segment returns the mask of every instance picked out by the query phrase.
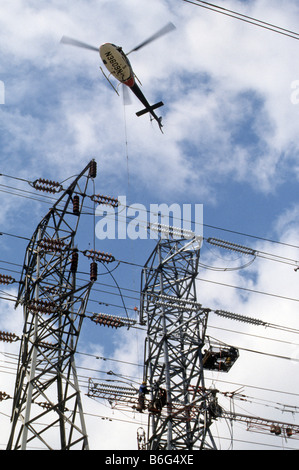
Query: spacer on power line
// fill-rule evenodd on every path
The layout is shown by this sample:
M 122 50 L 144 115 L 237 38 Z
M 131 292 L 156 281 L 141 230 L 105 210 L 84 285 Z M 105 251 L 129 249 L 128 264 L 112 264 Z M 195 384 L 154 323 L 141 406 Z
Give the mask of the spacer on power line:
M 57 182 L 49 180 L 43 178 L 39 178 L 32 183 L 28 183 L 37 190 L 54 194 L 60 192 L 63 188 L 61 184 Z
M 98 194 L 90 196 L 92 197 L 89 198 L 96 203 L 104 205 L 109 205 L 113 207 L 117 207 L 119 206 L 119 202 L 117 198 L 115 198 L 103 195 Z
M 4 284 L 6 285 L 11 284 L 15 282 L 15 279 L 10 276 L 2 274 L 0 274 L 0 284 Z
M 85 250 L 84 252 L 83 250 L 84 257 L 85 256 L 94 260 L 95 261 L 110 263 L 115 261 L 115 258 L 110 254 L 99 251 L 93 250 Z

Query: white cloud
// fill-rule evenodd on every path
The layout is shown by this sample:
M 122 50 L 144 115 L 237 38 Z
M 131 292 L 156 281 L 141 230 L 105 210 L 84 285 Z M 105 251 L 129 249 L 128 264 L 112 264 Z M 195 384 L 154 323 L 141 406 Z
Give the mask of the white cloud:
M 172 21 L 177 20 L 177 30 L 168 37 L 134 55 L 132 62 L 144 85 L 144 92 L 149 96 L 165 97 L 164 119 L 165 123 L 165 137 L 161 139 L 155 125 L 148 126 L 146 117 L 138 119 L 134 114 L 138 107 L 137 102 L 126 110 L 132 175 L 149 188 L 155 185 L 161 191 L 176 191 L 179 185 L 182 194 L 187 188 L 192 195 L 200 187 L 204 197 L 211 193 L 211 185 L 223 178 L 247 182 L 263 192 L 269 192 L 289 175 L 286 166 L 294 163 L 297 147 L 296 107 L 290 104 L 290 82 L 295 79 L 294 55 L 296 42 L 213 13 L 186 4 L 181 17 L 182 5 L 174 10 Z M 99 25 L 93 17 L 87 33 L 85 28 L 91 5 L 83 7 L 79 1 L 73 7 L 68 21 L 63 5 L 57 11 L 55 3 L 45 10 L 25 9 L 27 22 L 36 45 L 30 44 L 31 57 L 24 56 L 26 60 L 34 61 L 34 65 L 42 69 L 43 80 L 47 81 L 54 72 L 55 80 L 50 85 L 50 95 L 56 86 L 60 91 L 53 103 L 49 100 L 46 114 L 41 117 L 47 120 L 47 125 L 41 128 L 40 117 L 35 116 L 35 134 L 29 126 L 28 116 L 22 119 L 24 134 L 32 137 L 35 143 L 34 155 L 38 151 L 42 164 L 60 163 L 59 153 L 64 152 L 69 163 L 78 161 L 88 154 L 96 155 L 110 174 L 115 170 L 115 159 L 124 152 L 124 132 L 119 132 L 124 123 L 121 103 L 100 74 L 98 57 L 89 52 L 71 47 L 54 45 L 62 34 L 74 35 L 88 42 L 99 35 Z M 152 20 L 145 25 L 144 5 L 134 9 L 134 15 L 130 19 L 124 14 L 131 5 L 119 3 L 120 13 L 109 26 L 109 34 L 124 44 L 151 34 L 151 29 L 167 17 L 167 8 L 158 3 L 145 11 Z M 235 146 L 231 139 L 231 133 L 237 130 L 241 120 L 245 128 L 252 119 L 253 138 L 261 141 L 258 149 Z M 51 39 L 51 54 L 40 61 L 38 52 L 44 46 L 39 40 L 46 31 Z M 108 35 L 108 24 L 103 15 L 100 20 L 100 36 Z M 185 147 L 186 142 L 196 145 L 197 150 L 192 159 Z M 270 17 L 266 3 L 263 9 L 257 6 L 260 17 Z M 128 23 L 127 36 L 120 27 L 120 19 L 125 17 Z M 32 70 L 23 86 L 23 97 L 30 86 Z M 36 21 L 36 16 L 42 18 L 42 25 L 32 29 L 29 25 Z M 202 86 L 203 73 L 209 78 L 209 86 Z M 13 52 L 24 63 L 21 52 L 17 47 Z M 85 74 L 89 82 L 83 89 L 81 80 Z M 255 113 L 256 97 L 260 98 L 261 104 Z M 59 151 L 54 149 L 57 137 L 61 143 Z M 242 93 L 248 93 L 247 105 L 241 98 Z M 111 140 L 113 144 L 113 158 L 105 158 L 111 151 Z M 158 159 L 160 166 L 147 164 Z M 173 94 L 173 86 L 168 90 L 170 84 L 176 86 L 178 92 Z M 107 13 L 110 6 L 104 2 L 103 7 Z M 270 13 L 276 18 L 276 10 L 272 8 Z M 285 10 L 285 22 L 290 21 Z M 81 78 L 77 83 L 74 79 L 76 75 Z M 79 15 L 79 7 L 83 9 L 83 14 Z M 189 85 L 190 73 L 194 77 Z M 16 132 L 12 125 L 10 133 Z M 168 178 L 163 177 L 166 169 Z M 180 174 L 180 181 L 174 176 Z
M 142 182 L 152 185 L 164 171 L 163 167 L 155 171 L 154 164 L 148 169 L 147 160 L 159 157 L 160 162 L 181 176 L 180 183 L 182 190 L 200 185 L 205 195 L 209 192 L 211 181 L 224 177 L 244 180 L 266 192 L 284 177 L 281 166 L 285 169 L 286 160 L 292 164 L 297 150 L 294 117 L 298 109 L 290 104 L 290 82 L 295 79 L 294 54 L 297 42 L 232 20 L 187 4 L 180 22 L 183 5 L 174 9 L 173 21 L 178 20 L 177 30 L 157 44 L 137 53 L 132 60 L 137 72 L 144 84 L 144 91 L 150 97 L 154 95 L 165 95 L 165 137 L 163 142 L 155 128 L 147 125 L 146 118 L 137 120 L 132 107 L 128 108 L 129 150 L 133 149 L 131 159 L 138 157 L 137 176 Z M 19 12 L 24 11 L 27 26 L 21 44 L 29 50 L 25 56 L 16 39 L 15 24 L 7 19 L 14 14 L 18 18 L 15 7 L 5 11 L 7 23 L 12 30 L 7 32 L 8 39 L 14 34 L 10 53 L 22 67 L 29 61 L 40 70 L 39 79 L 50 83 L 49 95 L 38 86 L 47 101 L 47 115 L 32 117 L 36 132 L 29 127 L 29 116 L 23 114 L 22 125 L 25 136 L 31 136 L 35 144 L 32 153 L 41 152 L 43 164 L 52 158 L 56 135 L 72 156 L 67 159 L 72 162 L 75 154 L 79 158 L 89 153 L 96 153 L 101 157 L 110 151 L 111 122 L 115 121 L 118 131 L 123 117 L 120 102 L 100 75 L 98 56 L 83 50 L 57 44 L 62 34 L 76 35 L 80 39 L 89 42 L 95 37 L 105 36 L 109 33 L 124 42 L 135 41 L 151 33 L 151 29 L 167 17 L 167 8 L 159 3 L 146 10 L 151 20 L 145 27 L 144 6 L 134 10 L 134 16 L 129 20 L 125 14 L 129 5 L 119 4 L 121 10 L 113 22 L 92 18 L 90 26 L 85 34 L 90 8 L 97 3 L 82 6 L 81 1 L 74 4 L 68 17 L 63 5 L 58 9 L 55 3 L 40 10 L 18 3 Z M 245 157 L 245 148 L 235 149 L 230 140 L 230 134 L 243 120 L 245 128 L 248 119 L 253 119 L 254 138 L 262 140 L 263 146 L 256 157 L 249 148 Z M 198 160 L 190 162 L 190 155 L 183 150 L 185 142 L 194 140 L 199 150 L 209 144 L 209 155 L 198 173 Z M 36 99 L 31 84 L 36 85 L 34 67 L 27 77 L 22 77 L 22 92 L 17 99 L 25 98 L 30 86 L 31 110 L 37 107 L 32 101 Z M 249 106 L 256 106 L 255 99 L 248 97 L 247 109 L 240 97 L 246 91 L 260 97 L 262 105 L 254 115 Z M 119 153 L 124 144 L 124 132 L 113 132 L 115 147 Z M 42 39 L 45 35 L 51 38 L 50 55 L 41 56 L 41 51 L 45 46 Z M 129 35 L 120 34 L 120 18 L 127 18 Z M 211 78 L 208 95 L 201 82 L 203 74 Z M 178 84 L 177 73 L 179 78 L 178 94 L 168 93 L 169 83 Z M 169 177 L 166 188 L 173 190 L 177 185 L 177 179 Z M 74 80 L 76 75 L 82 79 L 86 75 L 89 82 L 82 90 L 82 82 Z M 266 3 L 264 11 L 256 6 L 260 16 L 270 17 Z M 186 94 L 190 73 L 193 74 L 192 91 Z M 50 98 L 55 86 L 60 91 L 53 102 Z M 282 162 L 282 153 L 292 145 L 293 155 L 285 154 Z M 110 173 L 112 166 L 107 159 L 104 164 Z M 47 126 L 41 128 L 40 119 L 47 120 Z M 104 2 L 103 6 L 108 15 L 109 6 Z M 16 131 L 11 124 L 10 132 L 12 136 Z M 140 166 L 140 155 L 145 164 Z M 284 14 L 288 22 L 287 9 Z

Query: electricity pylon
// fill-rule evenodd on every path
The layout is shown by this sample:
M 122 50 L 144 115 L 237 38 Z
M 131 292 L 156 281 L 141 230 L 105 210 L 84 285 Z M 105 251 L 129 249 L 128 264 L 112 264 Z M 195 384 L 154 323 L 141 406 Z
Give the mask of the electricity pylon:
M 190 240 L 160 239 L 143 270 L 141 288 L 141 323 L 147 324 L 147 334 L 145 350 L 145 377 L 150 395 L 149 422 L 147 446 L 148 450 L 207 449 L 217 449 L 210 428 L 213 420 L 217 415 L 217 398 L 214 390 L 205 389 L 202 348 L 204 344 L 209 310 L 204 308 L 197 302 L 195 281 L 197 275 L 200 252 L 198 238 L 194 237 Z M 161 393 L 164 393 L 164 403 L 160 402 Z
M 11 429 L 7 449 L 17 449 L 26 450 L 28 446 L 46 449 L 55 449 L 68 450 L 72 448 L 88 449 L 88 442 L 74 358 L 90 290 L 95 279 L 94 274 L 86 284 L 78 286 L 76 282 L 76 275 L 79 253 L 75 246 L 75 240 L 82 208 L 90 178 L 94 178 L 96 174 L 96 163 L 92 160 L 73 181 L 38 225 L 27 247 L 16 305 L 23 305 L 24 324 L 21 342 L 15 387 L 11 421 Z M 41 180 L 52 188 L 58 187 L 55 183 Z

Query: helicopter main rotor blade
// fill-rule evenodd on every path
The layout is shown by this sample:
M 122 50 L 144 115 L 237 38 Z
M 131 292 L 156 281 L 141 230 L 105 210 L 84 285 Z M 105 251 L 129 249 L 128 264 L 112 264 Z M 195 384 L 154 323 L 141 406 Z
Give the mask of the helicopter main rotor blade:
M 74 46 L 83 48 L 99 52 L 99 48 L 90 45 L 69 37 L 65 36 L 63 36 L 60 42 L 64 44 L 72 45 Z
M 140 49 L 145 46 L 164 35 L 170 32 L 175 29 L 176 29 L 173 23 L 172 24 L 171 22 L 166 25 L 160 30 L 143 42 L 126 54 L 127 55 L 131 53 Z

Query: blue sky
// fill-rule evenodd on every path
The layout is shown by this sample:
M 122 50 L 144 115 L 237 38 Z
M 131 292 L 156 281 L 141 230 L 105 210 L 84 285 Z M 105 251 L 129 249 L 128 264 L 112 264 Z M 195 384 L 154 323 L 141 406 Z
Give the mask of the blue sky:
M 15 0 L 2 5 L 0 19 L 1 50 L 0 79 L 5 85 L 5 103 L 0 105 L 1 174 L 33 181 L 40 177 L 60 181 L 81 171 L 92 157 L 99 163 L 95 192 L 115 196 L 126 195 L 128 204 L 139 203 L 149 209 L 151 204 L 204 204 L 204 237 L 217 237 L 294 260 L 298 259 L 298 150 L 299 105 L 292 100 L 292 84 L 299 79 L 298 60 L 298 41 L 258 28 L 178 0 L 113 0 L 35 1 Z M 249 261 L 204 243 L 201 254 L 202 264 L 214 269 L 201 268 L 198 284 L 198 299 L 205 306 L 221 308 L 298 329 L 297 302 L 217 285 L 206 280 L 297 299 L 298 274 L 291 266 L 259 258 L 247 269 L 230 270 Z M 64 34 L 97 46 L 105 42 L 120 44 L 126 52 L 170 21 L 177 25 L 174 32 L 129 57 L 135 72 L 142 83 L 142 89 L 150 102 L 163 101 L 164 134 L 145 116 L 137 119 L 135 112 L 142 108 L 133 96 L 131 106 L 124 107 L 122 99 L 115 94 L 100 72 L 100 58 L 97 53 L 62 45 L 59 41 Z M 1 192 L 0 231 L 29 238 L 50 205 L 24 181 L 0 176 Z M 284 361 L 243 352 L 230 376 L 211 378 L 211 382 L 225 390 L 234 386 L 218 381 L 222 380 L 293 392 L 298 368 L 296 361 Z M 139 330 L 112 332 L 87 323 L 82 332 L 81 350 L 106 357 L 125 358 L 127 362 L 142 362 L 143 335 Z M 115 418 L 111 423 L 88 417 L 92 448 L 135 447 L 139 416 L 133 418 L 129 413 L 118 415 L 123 421 L 136 419 L 136 426 L 118 420 L 107 406 L 85 399 L 85 411 Z M 253 2 L 225 0 L 220 5 L 295 31 L 298 23 L 299 7 L 295 0 L 261 0 Z M 154 240 L 97 240 L 97 249 L 113 253 L 116 258 L 143 265 L 154 247 Z M 1 272 L 7 272 L 7 262 L 22 264 L 27 241 L 4 235 L 0 239 L 1 255 Z M 126 307 L 131 311 L 138 302 L 140 271 L 136 266 L 121 265 L 114 273 L 119 285 L 132 290 L 134 299 L 126 297 Z M 276 351 L 278 343 L 211 329 L 219 339 L 244 347 L 272 352 Z M 104 309 L 97 302 L 104 302 L 107 313 L 124 314 L 119 296 L 95 291 L 91 297 L 90 309 Z M 12 302 L 2 302 L 1 329 L 21 332 L 21 312 L 13 310 Z M 276 334 L 214 317 L 210 325 L 263 336 Z M 247 402 L 246 412 L 283 421 L 297 420 L 297 415 L 282 414 L 268 407 L 254 408 Z M 277 339 L 288 341 L 278 346 L 285 356 L 298 357 L 297 338 L 277 332 Z M 93 222 L 87 218 L 79 240 L 83 250 L 93 241 Z M 78 356 L 79 364 L 92 369 L 106 368 L 106 364 L 90 357 Z M 114 366 L 121 373 L 134 376 L 137 384 L 142 375 L 140 370 L 117 362 Z M 241 440 L 257 441 L 259 436 L 236 425 L 234 435 Z M 13 376 L 1 373 L 0 390 L 13 391 Z M 262 436 L 262 442 L 278 446 L 295 445 L 272 436 Z M 273 394 L 273 401 L 294 403 L 294 397 L 287 394 Z M 9 421 L 4 413 L 0 445 L 5 442 Z M 103 283 L 113 286 L 115 281 L 103 274 Z M 107 437 L 113 430 L 118 437 L 112 444 Z M 229 437 L 226 424 L 218 435 Z M 229 441 L 218 439 L 222 448 L 229 447 Z M 9 415 L 9 402 L 1 404 L 5 413 Z M 118 292 L 106 285 L 98 289 Z M 5 345 L 5 352 L 18 347 Z M 236 441 L 234 449 L 246 445 Z M 15 286 L 2 290 L 14 293 Z M 265 240 L 274 240 L 285 244 L 270 243 Z M 272 399 L 267 393 L 262 398 Z

